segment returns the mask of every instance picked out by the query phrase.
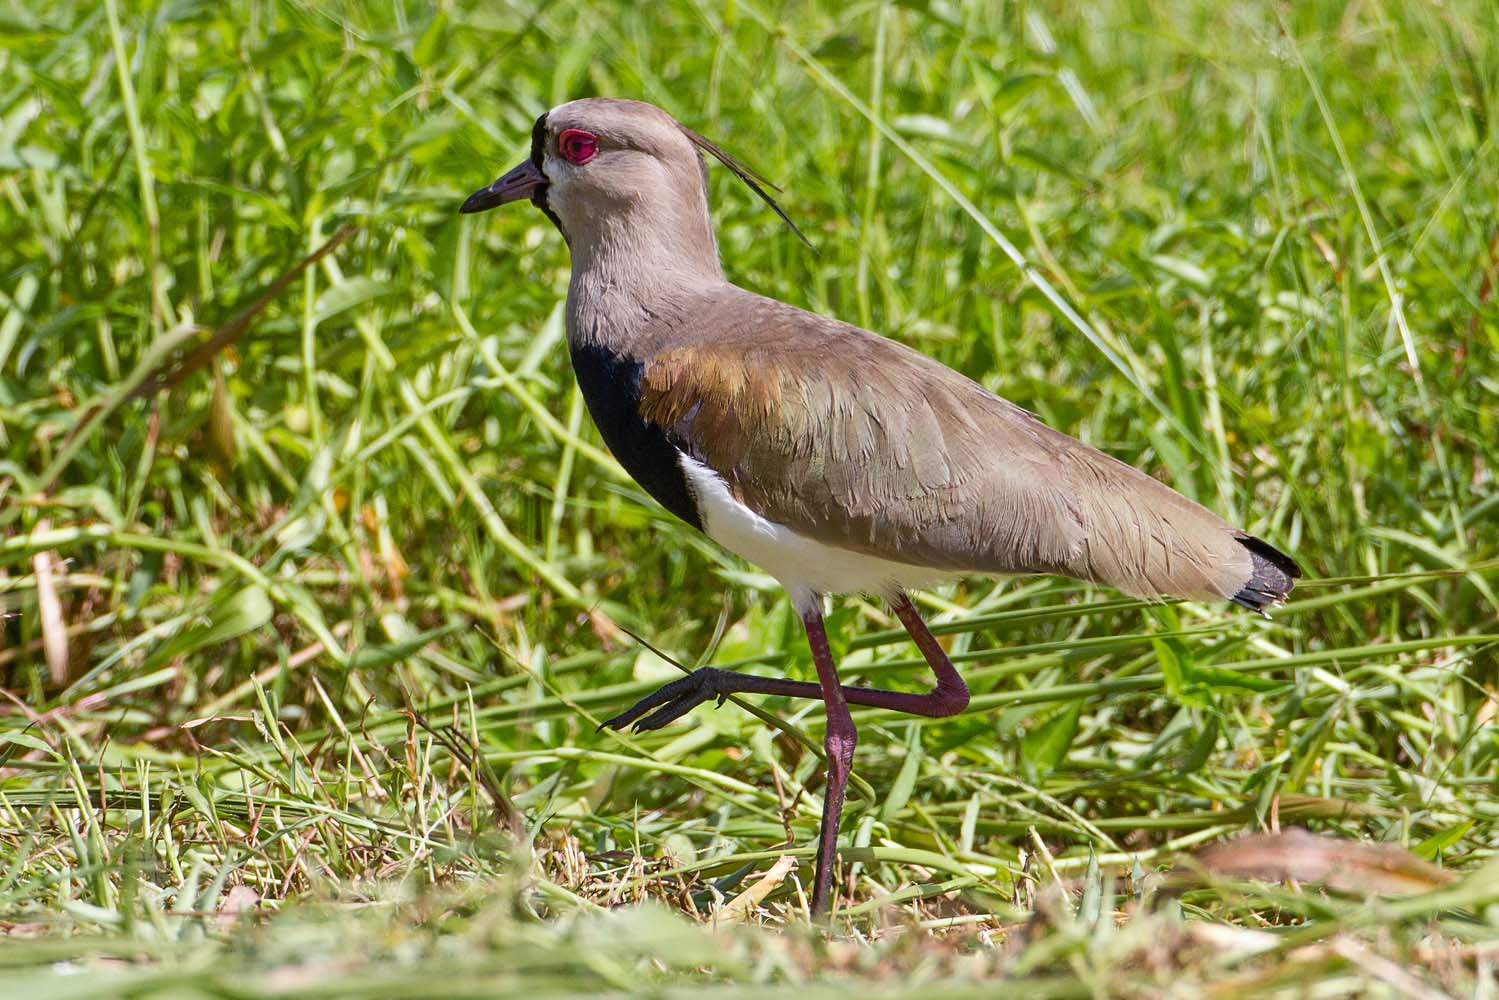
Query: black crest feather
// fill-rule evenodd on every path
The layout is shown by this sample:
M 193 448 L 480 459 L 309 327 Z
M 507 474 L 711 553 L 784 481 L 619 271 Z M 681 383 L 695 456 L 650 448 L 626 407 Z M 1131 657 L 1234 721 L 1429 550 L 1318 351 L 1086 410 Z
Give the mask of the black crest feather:
M 812 249 L 812 245 L 766 188 L 779 193 L 781 189 L 758 172 L 710 140 L 685 126 L 681 126 L 683 133 L 700 149 L 710 154 L 726 167 L 759 197 L 772 208 L 806 246 Z

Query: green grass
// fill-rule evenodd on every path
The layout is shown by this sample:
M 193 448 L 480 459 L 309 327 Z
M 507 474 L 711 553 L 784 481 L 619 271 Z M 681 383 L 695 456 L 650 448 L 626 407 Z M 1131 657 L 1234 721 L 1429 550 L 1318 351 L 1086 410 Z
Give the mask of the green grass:
M 647 4 L 18 2 L 0 7 L 0 929 L 6 989 L 24 997 L 343 997 L 655 994 L 971 995 L 1082 996 L 1497 996 L 1499 581 L 1499 277 L 1499 22 L 1481 3 L 1218 5 L 1185 0 L 879 5 Z M 594 727 L 677 670 L 623 631 L 680 660 L 807 676 L 811 664 L 779 590 L 652 505 L 609 459 L 582 409 L 560 342 L 566 247 L 529 206 L 459 218 L 458 201 L 524 156 L 533 118 L 556 102 L 591 93 L 652 99 L 776 179 L 814 254 L 720 170 L 712 185 L 726 270 L 750 288 L 861 323 L 920 348 L 1296 553 L 1311 577 L 1270 623 L 1217 606 L 1147 606 L 1061 580 L 973 581 L 920 596 L 975 690 L 970 712 L 942 723 L 864 711 L 833 937 L 808 929 L 797 879 L 761 881 L 787 852 L 808 872 L 820 803 L 820 711 L 766 700 L 775 728 L 734 704 L 636 739 Z M 1271 883 L 1165 875 L 1185 848 L 1294 824 L 1353 843 L 1398 845 L 1452 873 L 1399 896 L 1365 898 L 1381 880 Z M 920 685 L 918 662 L 880 605 L 847 599 L 829 621 L 848 678 Z M 348 241 L 276 284 L 346 224 Z

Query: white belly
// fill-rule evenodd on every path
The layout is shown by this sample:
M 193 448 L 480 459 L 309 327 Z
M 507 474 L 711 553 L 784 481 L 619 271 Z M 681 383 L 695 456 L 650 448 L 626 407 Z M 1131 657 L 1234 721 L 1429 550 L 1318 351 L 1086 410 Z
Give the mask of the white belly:
M 775 577 L 786 589 L 798 611 L 820 610 L 821 595 L 860 592 L 892 597 L 900 590 L 928 585 L 953 574 L 942 570 L 895 562 L 818 542 L 761 516 L 734 498 L 723 479 L 712 469 L 684 454 L 679 461 L 695 499 L 706 535 Z

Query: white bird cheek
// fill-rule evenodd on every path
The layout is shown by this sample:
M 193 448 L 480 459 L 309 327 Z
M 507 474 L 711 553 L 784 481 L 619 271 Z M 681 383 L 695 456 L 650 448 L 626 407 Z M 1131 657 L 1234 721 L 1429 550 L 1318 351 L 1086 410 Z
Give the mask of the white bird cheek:
M 574 168 L 562 161 L 548 160 L 545 166 L 545 171 L 549 179 L 547 195 L 547 206 L 561 218 L 567 219 L 576 207 L 578 192 L 574 183 Z

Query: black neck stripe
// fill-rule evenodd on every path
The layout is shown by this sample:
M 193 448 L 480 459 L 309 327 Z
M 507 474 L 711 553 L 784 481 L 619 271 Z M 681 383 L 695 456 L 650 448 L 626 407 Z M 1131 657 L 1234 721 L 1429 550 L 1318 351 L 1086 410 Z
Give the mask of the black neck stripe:
M 700 530 L 704 525 L 695 499 L 680 463 L 682 452 L 661 426 L 645 421 L 640 413 L 641 381 L 644 366 L 639 360 L 596 343 L 577 343 L 570 350 L 575 375 L 592 418 L 613 455 L 644 490 L 669 511 Z

